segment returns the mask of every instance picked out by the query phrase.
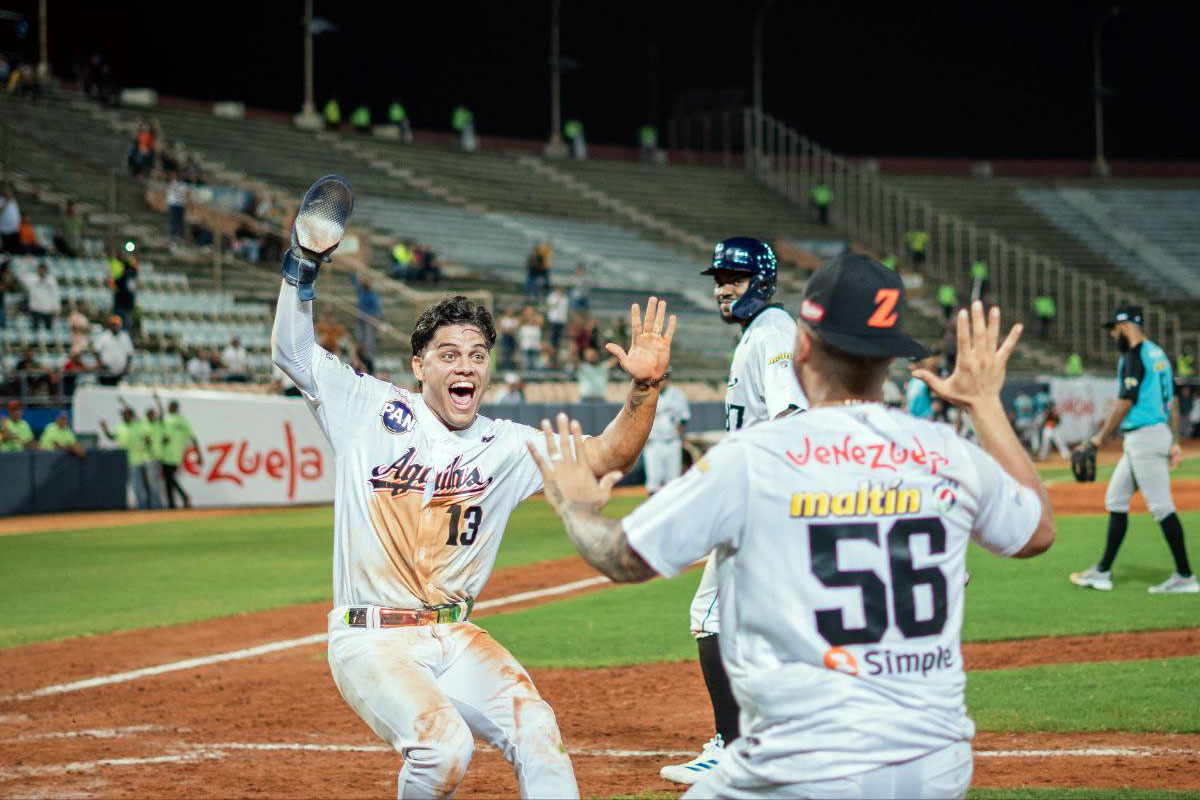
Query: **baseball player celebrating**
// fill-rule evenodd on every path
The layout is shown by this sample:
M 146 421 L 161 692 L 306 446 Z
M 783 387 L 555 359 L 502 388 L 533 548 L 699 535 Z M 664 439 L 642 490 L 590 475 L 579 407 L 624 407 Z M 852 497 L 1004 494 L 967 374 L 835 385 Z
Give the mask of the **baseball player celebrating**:
M 1118 363 L 1118 401 L 1100 431 L 1085 446 L 1097 448 L 1119 428 L 1124 436 L 1123 453 L 1108 484 L 1104 505 L 1109 514 L 1106 546 L 1100 562 L 1087 570 L 1068 576 L 1075 585 L 1107 591 L 1112 589 L 1112 567 L 1127 530 L 1130 501 L 1135 491 L 1141 490 L 1151 514 L 1160 525 L 1175 562 L 1175 573 L 1161 583 L 1148 588 L 1151 594 L 1199 593 L 1200 585 L 1190 568 L 1185 546 L 1183 530 L 1171 496 L 1169 470 L 1177 467 L 1183 457 L 1178 437 L 1178 412 L 1170 362 L 1163 350 L 1144 335 L 1142 311 L 1134 306 L 1121 306 L 1108 326 L 1121 354 Z
M 462 296 L 448 298 L 421 313 L 412 335 L 412 370 L 421 388 L 414 394 L 356 371 L 314 341 L 312 303 L 318 267 L 339 243 L 353 200 L 348 183 L 330 175 L 309 189 L 293 229 L 293 246 L 286 255 L 273 336 L 273 360 L 297 383 L 335 452 L 334 607 L 329 616 L 328 658 L 334 681 L 345 700 L 377 734 L 404 755 L 397 788 L 399 797 L 451 797 L 465 774 L 474 749 L 473 733 L 497 747 L 515 768 L 522 797 L 579 797 L 576 781 L 553 714 L 519 663 L 484 631 L 468 621 L 474 601 L 489 576 L 510 513 L 517 504 L 542 488 L 541 476 L 525 445 L 545 448 L 540 431 L 477 415 L 489 378 L 490 351 L 497 337 L 490 312 Z M 582 444 L 599 475 L 633 465 L 652 425 L 661 380 L 668 366 L 675 317 L 664 328 L 665 306 L 650 297 L 644 318 L 634 305 L 630 349 L 606 346 L 633 379 L 626 402 L 606 431 Z
M 732 237 L 716 244 L 711 265 L 701 274 L 713 276 L 715 298 L 720 315 L 726 323 L 740 325 L 743 331 L 731 364 L 725 403 L 727 430 L 731 432 L 809 406 L 793 372 L 791 359 L 797 324 L 781 306 L 768 304 L 776 288 L 776 258 L 770 246 L 751 237 Z M 718 764 L 724 748 L 739 736 L 739 709 L 721 660 L 719 640 L 720 619 L 715 558 L 710 557 L 690 609 L 690 627 L 698 646 L 700 664 L 713 709 L 716 732 L 696 758 L 682 764 L 662 766 L 660 774 L 664 779 L 691 785 Z
M 762 423 L 731 434 L 684 475 L 620 521 L 600 515 L 613 479 L 598 482 L 579 442 L 580 426 L 560 418 L 559 441 L 548 435 L 550 459 L 538 457 L 548 497 L 583 557 L 614 580 L 633 581 L 677 573 L 711 548 L 716 550 L 722 620 L 721 653 L 743 713 L 744 733 L 683 797 L 963 798 L 971 778 L 973 724 L 965 714 L 961 641 L 967 543 L 972 540 L 1000 556 L 1029 557 L 1047 550 L 1054 538 L 1054 522 L 1044 485 L 1012 430 L 999 397 L 1008 359 L 1019 337 L 1019 325 L 999 344 L 999 311 L 987 317 L 979 301 L 958 313 L 958 363 L 949 378 L 918 370 L 939 396 L 972 414 L 983 448 L 957 438 L 948 426 L 920 420 L 882 405 L 882 384 L 892 357 L 920 356 L 925 349 L 902 332 L 903 286 L 897 274 L 862 255 L 836 257 L 815 273 L 806 288 L 792 357 L 811 408 L 808 412 Z
M 654 420 L 643 455 L 646 476 L 645 485 L 650 495 L 662 488 L 666 483 L 679 477 L 682 471 L 682 430 L 690 418 L 690 410 L 685 394 L 664 377 Z

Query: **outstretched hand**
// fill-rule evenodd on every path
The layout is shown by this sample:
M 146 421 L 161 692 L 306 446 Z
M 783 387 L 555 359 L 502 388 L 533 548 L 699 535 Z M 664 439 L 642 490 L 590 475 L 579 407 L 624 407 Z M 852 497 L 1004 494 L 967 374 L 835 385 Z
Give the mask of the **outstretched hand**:
M 622 476 L 620 472 L 611 472 L 597 480 L 589 459 L 581 426 L 577 420 L 568 421 L 566 413 L 558 413 L 557 418 L 558 434 L 553 431 L 548 420 L 542 422 L 548 458 L 544 459 L 533 442 L 528 442 L 527 446 L 543 477 L 546 497 L 554 509 L 561 515 L 573 504 L 584 504 L 598 511 L 610 500 L 612 488 Z
M 1007 362 L 1020 338 L 1023 325 L 1016 323 L 998 347 L 1000 328 L 1000 309 L 994 306 L 985 318 L 983 304 L 977 300 L 971 304 L 970 310 L 962 309 L 957 314 L 957 358 L 953 373 L 948 378 L 941 378 L 927 368 L 912 368 L 913 375 L 924 382 L 942 399 L 971 411 L 984 402 L 997 401 L 1004 382 Z
M 631 340 L 628 352 L 615 343 L 608 343 L 605 348 L 618 362 L 624 371 L 636 381 L 653 383 L 662 379 L 668 370 L 670 362 L 670 347 L 676 325 L 676 315 L 670 315 L 664 332 L 664 319 L 666 315 L 666 303 L 652 296 L 648 299 L 644 321 L 638 303 L 631 306 Z

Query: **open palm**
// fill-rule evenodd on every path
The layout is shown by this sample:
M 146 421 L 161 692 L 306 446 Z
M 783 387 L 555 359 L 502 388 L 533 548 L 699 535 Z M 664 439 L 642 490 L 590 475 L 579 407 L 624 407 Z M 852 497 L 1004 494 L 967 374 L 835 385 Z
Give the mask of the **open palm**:
M 631 340 L 628 352 L 613 342 L 606 345 L 606 350 L 615 357 L 624 371 L 637 381 L 654 382 L 664 378 L 670 363 L 670 347 L 676 324 L 675 314 L 667 319 L 665 332 L 666 302 L 653 297 L 648 298 L 644 321 L 638 303 L 631 306 Z

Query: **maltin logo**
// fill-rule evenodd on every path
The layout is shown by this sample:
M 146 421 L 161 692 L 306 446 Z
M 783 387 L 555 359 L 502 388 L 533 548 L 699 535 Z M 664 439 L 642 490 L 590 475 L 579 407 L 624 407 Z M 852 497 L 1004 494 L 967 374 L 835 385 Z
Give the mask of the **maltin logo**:
M 383 426 L 392 434 L 403 434 L 412 430 L 415 425 L 415 416 L 407 404 L 399 400 L 391 400 L 385 404 L 380 414 Z

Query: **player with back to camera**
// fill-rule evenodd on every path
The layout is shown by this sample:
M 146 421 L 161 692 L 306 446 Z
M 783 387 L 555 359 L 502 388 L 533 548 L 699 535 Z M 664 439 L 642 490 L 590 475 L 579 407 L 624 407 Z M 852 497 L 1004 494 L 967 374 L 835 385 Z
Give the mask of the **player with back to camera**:
M 947 379 L 921 368 L 916 372 L 941 397 L 972 414 L 981 447 L 958 438 L 949 426 L 921 420 L 882 405 L 882 384 L 892 358 L 922 356 L 926 349 L 903 333 L 904 287 L 896 274 L 862 255 L 833 258 L 817 271 L 806 286 L 793 353 L 794 369 L 812 407 L 805 413 L 765 422 L 732 433 L 680 478 L 621 520 L 601 516 L 613 479 L 597 481 L 590 462 L 571 453 L 581 428 L 560 416 L 557 441 L 546 424 L 550 458 L 537 457 L 548 497 L 584 559 L 616 581 L 637 581 L 676 574 L 715 548 L 722 621 L 721 654 L 743 714 L 742 736 L 684 797 L 963 798 L 971 781 L 973 724 L 966 714 L 961 648 L 967 543 L 972 540 L 996 555 L 1022 558 L 1042 554 L 1054 540 L 1054 523 L 1046 490 L 1007 418 L 1000 396 L 1007 362 L 1021 333 L 1019 324 L 1000 342 L 999 310 L 986 314 L 978 300 L 957 316 L 957 367 Z
M 282 283 L 272 337 L 274 361 L 294 380 L 329 439 L 335 454 L 334 607 L 329 616 L 328 660 L 335 683 L 345 700 L 379 736 L 404 755 L 396 789 L 400 798 L 453 796 L 472 758 L 475 734 L 493 745 L 513 764 L 523 797 L 579 797 L 573 771 L 554 716 L 519 663 L 498 642 L 468 620 L 476 597 L 490 574 L 509 515 L 517 504 L 542 488 L 541 475 L 525 444 L 546 451 L 542 434 L 534 428 L 478 415 L 488 382 L 495 327 L 489 310 L 459 295 L 424 310 L 414 326 L 412 370 L 421 387 L 414 394 L 354 370 L 315 342 L 311 308 L 318 268 L 340 242 L 353 200 L 345 179 L 328 175 L 308 190 L 293 230 L 293 245 L 284 258 Z M 668 367 L 675 317 L 665 323 L 665 305 L 651 297 L 643 319 L 636 304 L 632 309 L 632 340 L 628 351 L 612 343 L 606 346 L 633 380 L 623 407 L 605 431 L 581 444 L 600 475 L 633 465 L 651 428 L 661 380 Z
M 733 431 L 809 407 L 793 372 L 791 359 L 797 324 L 787 311 L 769 302 L 776 288 L 777 267 L 775 254 L 767 244 L 751 237 L 732 237 L 717 243 L 710 266 L 700 274 L 713 276 L 717 309 L 725 323 L 739 325 L 743 331 L 731 362 L 725 402 L 727 431 Z M 713 710 L 716 732 L 697 757 L 685 763 L 663 766 L 659 774 L 665 779 L 684 784 L 694 783 L 719 763 L 723 750 L 739 736 L 739 709 L 720 657 L 720 617 L 715 557 L 710 556 L 690 608 L 690 629 L 697 642 L 700 665 Z
M 1124 435 L 1122 456 L 1113 472 L 1105 494 L 1105 507 L 1109 514 L 1105 549 L 1100 562 L 1082 572 L 1070 574 L 1069 579 L 1077 585 L 1107 591 L 1113 589 L 1111 568 L 1127 531 L 1130 502 L 1135 491 L 1140 489 L 1152 516 L 1161 528 L 1175 563 L 1175 572 L 1163 582 L 1149 587 L 1149 592 L 1156 594 L 1190 594 L 1200 592 L 1200 584 L 1191 570 L 1186 551 L 1183 529 L 1172 499 L 1169 470 L 1176 468 L 1183 458 L 1179 438 L 1178 410 L 1170 361 L 1160 347 L 1145 336 L 1141 309 L 1131 306 L 1121 306 L 1107 325 L 1120 353 L 1118 368 L 1118 399 L 1100 431 L 1082 446 L 1097 448 L 1119 428 Z

